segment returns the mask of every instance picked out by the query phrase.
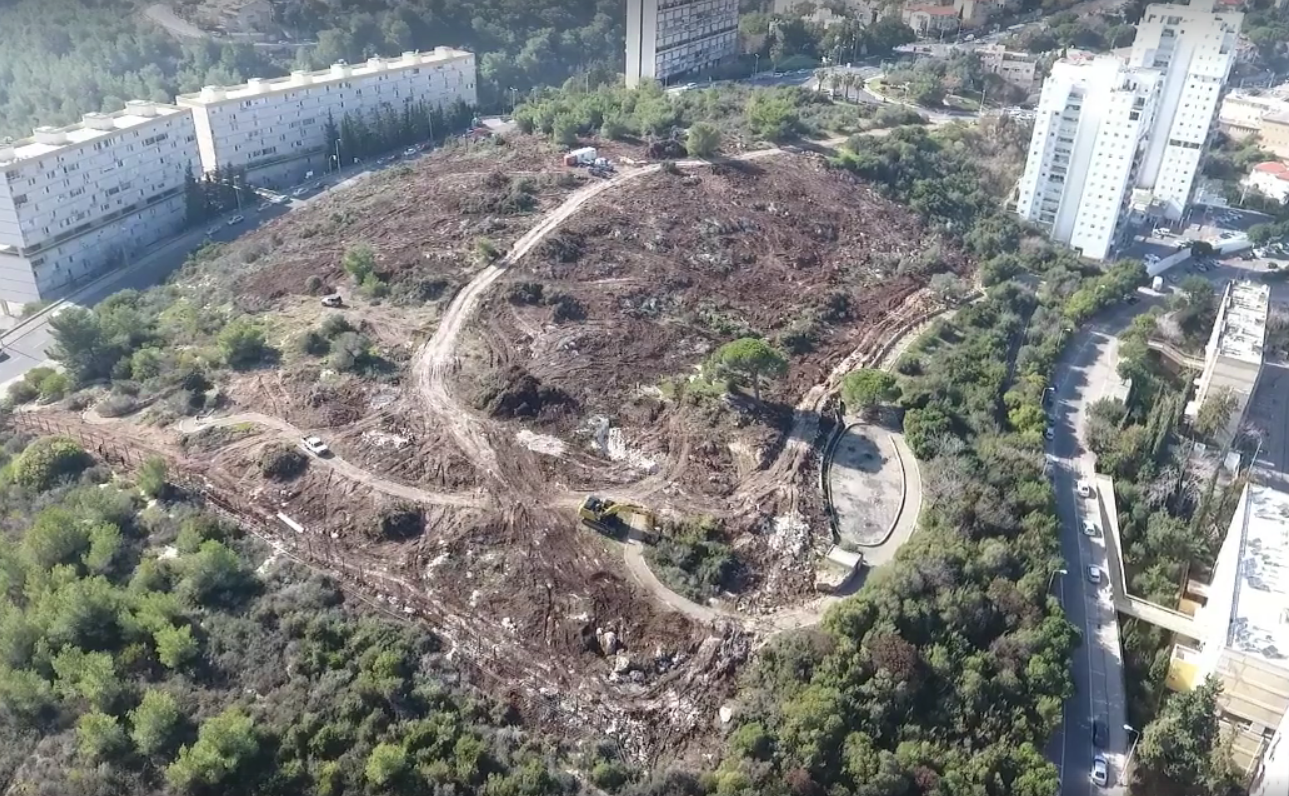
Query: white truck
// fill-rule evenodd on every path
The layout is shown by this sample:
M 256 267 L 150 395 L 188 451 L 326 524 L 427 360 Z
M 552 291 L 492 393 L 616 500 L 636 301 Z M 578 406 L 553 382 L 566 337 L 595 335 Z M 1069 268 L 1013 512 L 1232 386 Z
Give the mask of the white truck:
M 1155 276 L 1152 280 L 1151 286 L 1154 291 L 1158 292 L 1162 292 L 1164 288 L 1164 280 L 1162 276 Z

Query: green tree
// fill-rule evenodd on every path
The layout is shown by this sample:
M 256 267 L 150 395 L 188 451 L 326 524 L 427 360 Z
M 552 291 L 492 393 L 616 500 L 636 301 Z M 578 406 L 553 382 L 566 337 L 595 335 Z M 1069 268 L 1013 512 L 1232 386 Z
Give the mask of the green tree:
M 197 741 L 193 745 L 181 747 L 177 758 L 166 770 L 166 781 L 177 790 L 190 791 L 217 786 L 234 776 L 242 766 L 251 760 L 259 750 L 259 738 L 252 719 L 238 707 L 232 707 L 204 722 L 199 729 Z
M 895 400 L 899 395 L 896 379 L 890 373 L 877 369 L 860 369 L 848 373 L 841 383 L 841 394 L 846 406 L 853 411 L 859 411 L 866 414 L 883 403 Z
M 104 652 L 86 652 L 74 647 L 68 647 L 53 658 L 52 665 L 57 677 L 57 688 L 68 699 L 81 698 L 98 710 L 109 711 L 123 694 L 124 686 L 116 670 L 112 656 Z
M 158 659 L 163 665 L 173 670 L 181 669 L 197 657 L 199 650 L 199 646 L 197 640 L 193 638 L 190 626 L 184 625 L 179 627 L 171 626 L 166 626 L 159 629 L 154 633 L 154 638 Z
M 96 523 L 89 531 L 89 547 L 83 558 L 83 563 L 88 571 L 95 574 L 107 574 L 112 570 L 122 546 L 122 539 L 120 530 L 114 523 Z
M 754 136 L 774 142 L 785 140 L 797 131 L 800 121 L 799 114 L 786 93 L 770 92 L 758 92 L 753 94 L 746 104 L 745 110 L 746 120 Z
M 37 491 L 46 491 L 61 480 L 77 476 L 91 464 L 89 457 L 79 444 L 66 436 L 51 436 L 37 439 L 27 447 L 14 463 L 13 478 L 20 486 Z
M 691 156 L 705 158 L 712 156 L 721 146 L 721 136 L 719 131 L 715 126 L 705 122 L 697 122 L 688 129 L 686 140 L 686 149 Z
M 1171 695 L 1154 721 L 1147 725 L 1138 744 L 1139 777 L 1145 787 L 1144 793 L 1224 793 L 1231 784 L 1229 752 L 1223 745 L 1218 717 L 1220 713 L 1217 700 L 1222 686 L 1211 676 L 1204 684 L 1190 691 Z
M 368 782 L 377 789 L 384 789 L 392 785 L 405 773 L 409 764 L 407 751 L 401 744 L 383 743 L 373 748 L 367 760 L 365 768 L 365 775 Z
M 1218 387 L 1210 392 L 1197 411 L 1194 427 L 1196 434 L 1206 439 L 1217 440 L 1227 426 L 1238 405 L 1238 399 L 1234 391 L 1227 387 Z
M 130 742 L 115 716 L 97 711 L 92 711 L 81 716 L 76 725 L 78 750 L 87 759 L 94 762 L 102 762 L 111 761 L 127 751 Z
M 374 252 L 370 246 L 364 243 L 360 243 L 349 247 L 344 253 L 341 263 L 343 269 L 355 282 L 360 284 L 370 275 L 374 272 L 376 260 Z
M 21 550 L 28 564 L 38 571 L 49 571 L 56 566 L 79 563 L 90 548 L 89 528 L 70 511 L 60 506 L 53 506 L 39 513 L 22 539 Z
M 165 460 L 158 456 L 151 456 L 145 461 L 140 469 L 137 480 L 140 491 L 149 498 L 160 499 L 166 494 L 168 488 L 167 475 L 167 466 Z
M 237 318 L 227 324 L 217 337 L 217 342 L 228 365 L 235 368 L 243 368 L 260 362 L 267 352 L 264 332 L 260 325 L 248 318 Z
M 788 362 L 785 355 L 761 339 L 753 338 L 743 338 L 725 344 L 713 354 L 710 363 L 718 373 L 730 375 L 752 386 L 756 400 L 760 401 L 761 378 L 782 376 L 787 372 Z
M 51 359 L 62 365 L 75 381 L 79 384 L 107 375 L 116 359 L 110 354 L 110 347 L 96 316 L 91 310 L 73 306 L 51 316 L 49 323 L 53 344 L 49 352 Z
M 209 540 L 202 543 L 197 553 L 185 557 L 181 562 L 183 576 L 176 591 L 193 605 L 234 605 L 244 597 L 252 582 L 252 575 L 235 553 L 219 541 Z
M 551 135 L 552 141 L 556 144 L 563 147 L 574 147 L 579 143 L 578 134 L 578 124 L 572 116 L 565 114 L 556 118 Z
M 139 705 L 129 713 L 132 740 L 141 753 L 148 756 L 156 756 L 167 752 L 174 744 L 182 718 L 181 710 L 176 700 L 170 693 L 152 689 L 145 691 Z

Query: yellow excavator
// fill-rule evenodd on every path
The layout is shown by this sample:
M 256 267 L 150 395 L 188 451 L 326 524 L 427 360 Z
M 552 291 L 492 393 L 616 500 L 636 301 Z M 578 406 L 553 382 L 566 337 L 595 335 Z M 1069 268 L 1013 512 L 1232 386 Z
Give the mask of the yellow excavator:
M 655 544 L 659 537 L 657 516 L 647 508 L 634 504 L 622 503 L 590 494 L 582 501 L 577 513 L 583 523 L 603 534 L 620 539 L 633 539 L 649 544 Z

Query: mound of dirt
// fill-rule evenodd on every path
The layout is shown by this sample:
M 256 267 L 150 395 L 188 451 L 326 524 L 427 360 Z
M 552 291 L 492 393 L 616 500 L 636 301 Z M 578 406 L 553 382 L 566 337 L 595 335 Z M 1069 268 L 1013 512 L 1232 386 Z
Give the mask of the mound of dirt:
M 525 418 L 532 419 L 548 418 L 576 410 L 576 402 L 566 393 L 558 388 L 545 385 L 537 378 L 520 366 L 512 365 L 504 371 L 497 373 L 482 386 L 474 400 L 475 407 L 492 417 L 504 419 Z

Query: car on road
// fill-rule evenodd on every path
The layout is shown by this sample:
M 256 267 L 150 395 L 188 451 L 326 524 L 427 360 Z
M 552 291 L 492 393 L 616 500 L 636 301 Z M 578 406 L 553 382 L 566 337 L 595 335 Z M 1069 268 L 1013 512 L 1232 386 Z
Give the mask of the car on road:
M 211 227 L 206 230 L 206 237 L 212 237 L 220 232 L 220 227 L 217 225 Z
M 241 214 L 237 214 L 229 218 L 226 223 L 228 227 L 234 226 L 241 223 L 245 221 L 245 217 Z
M 1093 760 L 1090 776 L 1093 783 L 1100 787 L 1106 787 L 1108 782 L 1108 765 L 1105 757 L 1098 753 Z
M 1085 520 L 1082 527 L 1084 535 L 1090 537 L 1094 537 L 1098 536 L 1100 532 L 1099 529 L 1095 523 L 1089 520 Z
M 1080 497 L 1088 498 L 1094 494 L 1094 490 L 1090 482 L 1084 480 L 1079 482 L 1077 486 L 1077 492 Z
M 318 457 L 326 456 L 329 452 L 329 448 L 325 442 L 316 436 L 306 436 L 302 438 L 302 443 L 306 450 Z
M 291 192 L 291 196 L 298 198 L 303 196 L 309 192 L 309 188 L 302 186 L 295 189 Z
M 1166 228 L 1155 228 L 1153 231 L 1154 236 L 1162 238 L 1165 237 L 1169 237 L 1173 234 L 1172 231 Z
M 1053 440 L 1055 436 L 1055 432 L 1054 427 L 1049 425 L 1046 428 L 1044 432 L 1044 438 L 1049 441 Z
M 1095 747 L 1104 749 L 1108 742 L 1107 726 L 1105 722 L 1100 719 L 1094 719 L 1092 726 L 1092 741 Z
M 1094 585 L 1099 585 L 1101 582 L 1101 571 L 1097 565 L 1088 565 L 1087 570 L 1088 581 Z
M 415 156 L 419 150 L 415 146 L 406 148 L 402 154 L 407 157 Z

